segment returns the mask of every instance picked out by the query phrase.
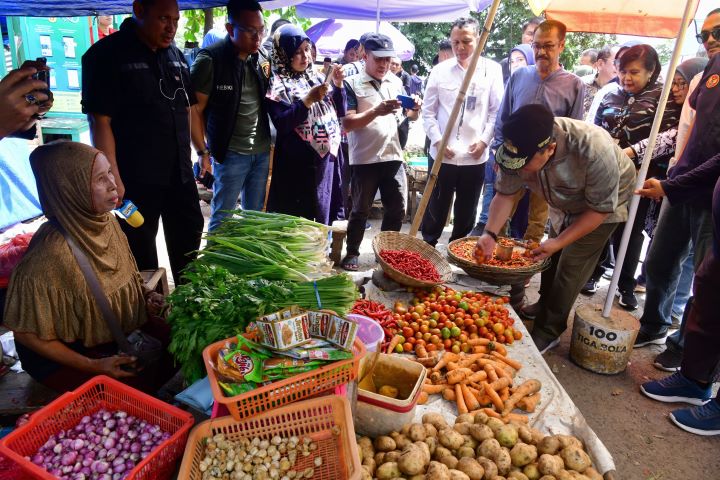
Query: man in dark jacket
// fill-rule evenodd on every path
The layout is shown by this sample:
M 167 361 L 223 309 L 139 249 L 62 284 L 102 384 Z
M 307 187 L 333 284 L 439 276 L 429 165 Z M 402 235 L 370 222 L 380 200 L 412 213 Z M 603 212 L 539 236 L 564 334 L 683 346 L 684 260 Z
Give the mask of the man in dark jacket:
M 198 100 L 193 110 L 192 138 L 201 164 L 201 177 L 207 171 L 212 171 L 215 177 L 209 231 L 215 230 L 226 215 L 225 211 L 235 209 L 239 197 L 244 210 L 261 210 L 264 203 L 269 166 L 270 134 L 269 123 L 264 101 L 270 73 L 270 63 L 261 43 L 265 31 L 261 6 L 253 0 L 230 0 L 228 7 L 227 35 L 225 39 L 199 52 L 191 68 L 191 78 Z

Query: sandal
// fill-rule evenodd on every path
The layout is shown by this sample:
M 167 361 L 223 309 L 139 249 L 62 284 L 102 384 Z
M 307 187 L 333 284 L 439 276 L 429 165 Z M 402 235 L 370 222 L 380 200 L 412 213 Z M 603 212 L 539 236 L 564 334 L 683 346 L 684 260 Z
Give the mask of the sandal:
M 340 262 L 340 266 L 344 269 L 348 271 L 357 271 L 359 267 L 359 257 L 356 255 L 348 255 Z

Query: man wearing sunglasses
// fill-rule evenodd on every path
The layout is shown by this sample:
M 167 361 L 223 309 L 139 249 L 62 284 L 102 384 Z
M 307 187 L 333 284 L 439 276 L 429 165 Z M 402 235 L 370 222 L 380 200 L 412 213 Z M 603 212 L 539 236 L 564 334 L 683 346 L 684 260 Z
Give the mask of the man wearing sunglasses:
M 654 237 L 646 259 L 646 299 L 639 332 L 635 344 L 636 348 L 652 344 L 666 344 L 668 348 L 655 359 L 654 364 L 661 369 L 671 371 L 680 367 L 684 346 L 684 324 L 679 331 L 667 338 L 671 320 L 673 297 L 680 274 L 680 267 L 692 248 L 696 272 L 710 250 L 713 239 L 711 212 L 712 188 L 708 188 L 691 202 L 680 204 L 674 204 L 666 200 L 661 210 Z M 708 53 L 710 60 L 704 71 L 693 78 L 683 107 L 678 131 L 676 151 L 680 154 L 671 162 L 667 182 L 673 185 L 674 179 L 701 165 L 720 151 L 720 118 L 717 114 L 720 103 L 720 8 L 708 13 L 698 37 Z M 688 305 L 684 312 L 691 311 Z
M 270 133 L 269 122 L 264 100 L 269 84 L 270 64 L 267 54 L 261 47 L 265 31 L 261 6 L 255 0 L 230 0 L 227 6 L 228 16 L 225 39 L 201 50 L 191 68 L 191 79 L 198 101 L 193 110 L 192 138 L 201 166 L 201 179 L 207 171 L 214 174 L 213 195 L 209 231 L 216 229 L 229 210 L 235 210 L 239 197 L 243 209 L 260 211 L 263 207 L 269 167 Z

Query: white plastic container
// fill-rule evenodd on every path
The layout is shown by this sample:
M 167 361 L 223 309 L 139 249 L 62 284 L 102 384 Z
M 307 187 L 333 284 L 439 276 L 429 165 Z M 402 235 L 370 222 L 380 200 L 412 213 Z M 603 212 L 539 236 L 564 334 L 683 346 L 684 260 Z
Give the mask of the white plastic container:
M 418 363 L 397 355 L 380 354 L 373 375 L 373 381 L 377 388 L 387 384 L 398 388 L 398 398 L 394 399 L 375 393 L 360 389 L 358 390 L 357 403 L 354 420 L 355 428 L 359 434 L 374 437 L 401 430 L 402 426 L 413 421 L 418 398 L 427 373 L 425 368 Z M 364 369 L 369 366 L 373 355 L 368 355 L 361 361 L 359 378 L 363 377 Z

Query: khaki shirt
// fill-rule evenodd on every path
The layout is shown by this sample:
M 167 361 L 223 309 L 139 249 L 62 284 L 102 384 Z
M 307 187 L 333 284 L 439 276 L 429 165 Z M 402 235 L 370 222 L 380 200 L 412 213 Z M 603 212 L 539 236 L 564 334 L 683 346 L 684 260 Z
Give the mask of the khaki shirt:
M 403 156 L 398 134 L 398 124 L 402 119 L 399 111 L 394 114 L 377 117 L 365 127 L 349 132 L 348 137 L 350 164 L 357 165 L 402 160 Z M 346 79 L 346 87 L 348 91 L 349 102 L 348 109 L 352 109 L 352 97 L 356 97 L 357 103 L 356 112 L 361 113 L 369 110 L 384 100 L 395 99 L 398 95 L 405 94 L 402 84 L 399 78 L 389 71 L 380 83 L 365 72 L 359 74 Z M 375 88 L 371 82 L 378 86 L 379 91 Z
M 636 176 L 634 164 L 615 143 L 605 130 L 578 120 L 556 117 L 553 135 L 557 144 L 555 154 L 537 174 L 523 178 L 516 172 L 508 172 L 499 168 L 495 188 L 501 194 L 512 195 L 525 186 L 542 195 L 550 206 L 550 218 L 554 231 L 559 233 L 587 209 L 609 214 L 603 223 L 617 223 L 627 220 L 628 204 L 633 192 Z

